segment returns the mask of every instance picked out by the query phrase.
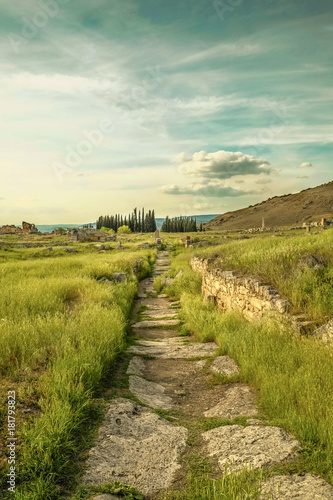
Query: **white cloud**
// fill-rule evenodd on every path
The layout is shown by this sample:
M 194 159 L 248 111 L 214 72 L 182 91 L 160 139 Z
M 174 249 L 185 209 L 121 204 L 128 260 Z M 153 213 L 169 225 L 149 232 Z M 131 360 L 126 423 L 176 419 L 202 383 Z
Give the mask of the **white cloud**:
M 306 175 L 301 175 L 296 178 L 298 179 L 307 179 L 310 177 Z
M 309 168 L 313 166 L 310 162 L 307 162 L 303 163 L 301 165 L 300 164 L 298 168 Z
M 231 152 L 222 150 L 212 153 L 208 153 L 204 151 L 195 152 L 192 157 L 187 158 L 184 152 L 172 158 L 174 163 L 179 163 L 181 172 L 187 175 L 193 175 L 205 178 L 222 179 L 228 179 L 237 175 L 248 175 L 250 174 L 259 175 L 263 173 L 268 175 L 273 171 L 268 161 L 263 159 L 259 158 L 239 152 Z

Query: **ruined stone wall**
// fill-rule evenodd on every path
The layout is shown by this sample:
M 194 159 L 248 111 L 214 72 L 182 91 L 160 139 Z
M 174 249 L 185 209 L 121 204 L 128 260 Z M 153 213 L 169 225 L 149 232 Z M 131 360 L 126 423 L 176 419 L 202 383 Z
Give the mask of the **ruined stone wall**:
M 224 271 L 213 267 L 213 259 L 205 259 L 197 257 L 192 257 L 190 264 L 193 270 L 202 274 L 202 294 L 209 300 L 213 302 L 222 310 L 237 310 L 242 312 L 247 319 L 259 319 L 267 312 L 272 311 L 276 311 L 283 314 L 288 312 L 290 306 L 288 301 L 281 298 L 277 291 L 270 286 L 261 282 L 257 279 L 241 275 L 237 275 L 235 271 Z
M 15 225 L 5 225 L 1 227 L 0 228 L 0 233 L 3 234 L 22 234 L 23 232 L 22 228 L 14 226 Z

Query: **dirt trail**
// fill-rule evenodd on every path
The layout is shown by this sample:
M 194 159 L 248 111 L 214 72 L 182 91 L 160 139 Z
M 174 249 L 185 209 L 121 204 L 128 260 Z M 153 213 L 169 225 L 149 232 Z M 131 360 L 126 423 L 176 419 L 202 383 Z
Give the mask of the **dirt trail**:
M 137 343 L 127 350 L 133 355 L 127 369 L 129 380 L 129 390 L 133 398 L 118 397 L 109 403 L 105 420 L 99 431 L 94 447 L 90 450 L 83 482 L 88 485 L 100 485 L 117 481 L 134 487 L 150 499 L 155 498 L 159 491 L 169 488 L 180 488 L 184 486 L 186 474 L 186 456 L 194 452 L 204 457 L 209 457 L 215 465 L 215 477 L 220 477 L 228 471 L 236 471 L 249 467 L 258 468 L 283 462 L 296 458 L 300 444 L 294 437 L 278 427 L 270 427 L 258 413 L 255 390 L 251 387 L 238 381 L 240 369 L 230 357 L 215 355 L 218 347 L 215 343 L 196 343 L 192 337 L 178 336 L 178 304 L 162 294 L 158 296 L 153 288 L 153 278 L 144 279 L 139 286 L 138 300 L 135 305 L 132 326 Z M 307 474 L 303 476 L 276 476 L 263 485 L 261 498 L 278 500 L 287 499 L 300 499 L 305 500 L 333 498 L 333 488 L 320 478 Z M 170 264 L 167 252 L 160 251 L 156 262 L 154 276 L 169 270 Z M 203 431 L 203 422 L 209 423 L 211 418 L 224 419 L 218 427 Z M 103 494 L 95 498 L 101 500 L 110 500 L 118 497 Z M 217 384 L 219 376 L 224 384 Z M 222 425 L 227 418 L 229 425 Z

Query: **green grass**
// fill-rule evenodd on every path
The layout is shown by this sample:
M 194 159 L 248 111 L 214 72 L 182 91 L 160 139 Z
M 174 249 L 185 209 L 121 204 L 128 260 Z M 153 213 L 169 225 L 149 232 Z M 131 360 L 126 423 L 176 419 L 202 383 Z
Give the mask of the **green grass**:
M 184 293 L 181 300 L 183 313 L 188 327 L 193 331 L 199 340 L 204 342 L 215 340 L 220 347 L 220 353 L 231 355 L 240 366 L 243 380 L 253 385 L 258 391 L 260 408 L 268 417 L 272 423 L 294 433 L 303 445 L 302 458 L 302 467 L 311 472 L 318 473 L 333 484 L 333 432 L 332 428 L 333 410 L 333 379 L 332 358 L 326 347 L 307 338 L 296 338 L 289 329 L 288 324 L 280 318 L 267 318 L 259 323 L 249 323 L 236 313 L 227 313 L 223 314 L 212 306 L 204 302 L 200 296 Z
M 0 299 L 0 371 L 4 382 L 1 397 L 5 399 L 5 389 L 16 389 L 18 401 L 17 421 L 19 441 L 19 461 L 16 493 L 10 495 L 17 500 L 56 500 L 67 488 L 72 488 L 74 475 L 78 470 L 78 459 L 80 451 L 86 448 L 101 417 L 103 404 L 93 398 L 103 377 L 125 345 L 127 323 L 137 291 L 138 279 L 151 273 L 151 264 L 156 254 L 155 250 L 125 251 L 115 253 L 72 255 L 45 259 L 11 260 L 1 265 L 0 285 L 2 292 Z M 97 282 L 102 276 L 112 278 L 113 272 L 128 272 L 128 280 L 124 283 Z M 138 278 L 134 274 L 133 270 L 139 257 L 143 259 Z M 30 418 L 22 413 L 21 409 L 35 410 Z M 4 473 L 7 467 L 3 460 L 2 464 Z M 5 473 L 2 487 L 5 492 Z M 2 437 L 6 437 L 4 428 Z

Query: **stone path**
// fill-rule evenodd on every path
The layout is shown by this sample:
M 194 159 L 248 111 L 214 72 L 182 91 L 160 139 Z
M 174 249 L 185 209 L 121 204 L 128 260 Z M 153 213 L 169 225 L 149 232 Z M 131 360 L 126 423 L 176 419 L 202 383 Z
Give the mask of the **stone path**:
M 255 391 L 249 386 L 236 380 L 241 368 L 229 356 L 216 356 L 217 344 L 210 342 L 205 344 L 194 342 L 191 337 L 177 336 L 179 302 L 172 302 L 163 294 L 157 295 L 153 287 L 153 278 L 147 278 L 139 284 L 138 299 L 135 305 L 132 326 L 137 343 L 127 350 L 132 356 L 126 372 L 129 378 L 129 390 L 135 400 L 120 397 L 112 400 L 108 406 L 105 420 L 100 429 L 94 447 L 90 450 L 83 482 L 87 485 L 100 485 L 117 481 L 136 488 L 150 499 L 161 490 L 171 487 L 178 478 L 185 475 L 182 459 L 188 451 L 188 428 L 177 423 L 178 417 L 161 418 L 155 411 L 179 411 L 183 422 L 196 418 L 213 418 L 228 419 L 232 425 L 222 425 L 200 434 L 200 453 L 214 460 L 221 475 L 247 468 L 259 468 L 295 459 L 300 445 L 294 437 L 280 428 L 268 426 L 258 415 Z M 320 478 L 307 474 L 303 476 L 274 476 L 262 485 L 261 500 L 303 499 L 333 499 L 333 488 Z M 167 252 L 159 252 L 154 271 L 155 277 L 171 269 Z M 215 374 L 233 378 L 227 383 L 213 385 L 211 381 Z M 237 425 L 232 422 L 237 417 L 245 417 L 247 425 Z M 94 498 L 101 500 L 110 500 L 118 497 L 103 494 Z

